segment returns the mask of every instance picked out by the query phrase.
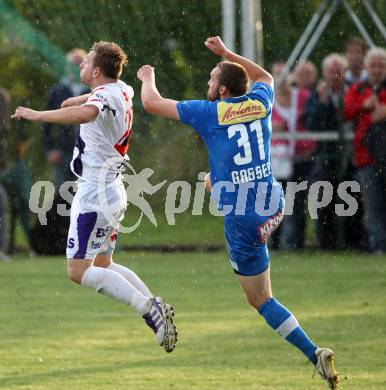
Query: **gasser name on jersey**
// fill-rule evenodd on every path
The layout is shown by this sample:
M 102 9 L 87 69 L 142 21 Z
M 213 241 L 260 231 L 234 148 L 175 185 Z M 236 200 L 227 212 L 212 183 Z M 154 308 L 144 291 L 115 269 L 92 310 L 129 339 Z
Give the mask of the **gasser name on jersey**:
M 237 170 L 231 172 L 232 182 L 237 185 L 242 183 L 253 182 L 268 177 L 272 174 L 271 167 L 271 162 L 266 162 L 266 163 L 245 169 Z

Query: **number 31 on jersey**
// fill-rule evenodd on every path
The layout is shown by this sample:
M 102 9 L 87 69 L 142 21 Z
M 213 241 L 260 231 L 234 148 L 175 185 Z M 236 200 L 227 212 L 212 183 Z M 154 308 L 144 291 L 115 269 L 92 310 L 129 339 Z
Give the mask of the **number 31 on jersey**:
M 263 135 L 262 128 L 260 120 L 257 120 L 248 125 L 244 124 L 238 124 L 232 125 L 228 127 L 228 135 L 229 139 L 233 138 L 237 134 L 239 134 L 239 138 L 237 140 L 238 146 L 244 150 L 241 154 L 241 152 L 237 153 L 234 157 L 234 163 L 237 165 L 244 165 L 249 164 L 253 161 L 252 155 L 252 151 L 249 137 L 248 128 L 249 127 L 251 131 L 256 133 L 259 154 L 260 160 L 265 160 L 265 155 Z

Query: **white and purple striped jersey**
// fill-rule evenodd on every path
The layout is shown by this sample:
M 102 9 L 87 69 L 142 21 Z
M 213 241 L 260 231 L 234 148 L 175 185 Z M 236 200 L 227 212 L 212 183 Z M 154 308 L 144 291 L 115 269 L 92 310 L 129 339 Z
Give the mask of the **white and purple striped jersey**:
M 93 121 L 81 125 L 74 150 L 73 159 L 71 163 L 71 168 L 75 175 L 81 179 L 87 182 L 98 184 L 98 178 L 102 171 L 104 183 L 110 183 L 114 181 L 122 171 L 124 166 L 123 162 L 128 149 L 131 133 L 133 118 L 133 108 L 132 99 L 134 95 L 134 90 L 120 79 L 117 82 L 105 84 L 94 89 L 91 93 L 85 105 L 93 105 L 97 107 L 99 111 L 98 115 Z M 104 164 L 108 164 L 108 169 L 106 170 L 101 168 L 107 166 Z M 114 164 L 109 164 L 108 161 L 114 161 Z

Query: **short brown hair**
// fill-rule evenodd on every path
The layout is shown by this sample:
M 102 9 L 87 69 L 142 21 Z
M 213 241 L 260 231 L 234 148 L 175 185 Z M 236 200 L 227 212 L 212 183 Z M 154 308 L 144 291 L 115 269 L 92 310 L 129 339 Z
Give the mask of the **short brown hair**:
M 368 49 L 368 47 L 364 40 L 358 37 L 352 36 L 350 36 L 346 44 L 345 49 L 347 52 L 348 47 L 356 45 L 361 47 L 364 53 L 366 53 Z
M 223 61 L 217 64 L 217 66 L 221 72 L 219 76 L 219 86 L 223 85 L 227 88 L 229 92 L 232 97 L 244 95 L 248 89 L 249 81 L 247 72 L 243 66 L 236 63 L 231 62 L 227 61 Z
M 120 46 L 114 43 L 110 42 L 101 41 L 93 44 L 92 49 L 95 53 L 94 62 L 93 60 L 94 67 L 99 67 L 104 76 L 109 78 L 116 79 L 120 77 L 122 73 L 123 67 L 127 65 L 127 56 Z

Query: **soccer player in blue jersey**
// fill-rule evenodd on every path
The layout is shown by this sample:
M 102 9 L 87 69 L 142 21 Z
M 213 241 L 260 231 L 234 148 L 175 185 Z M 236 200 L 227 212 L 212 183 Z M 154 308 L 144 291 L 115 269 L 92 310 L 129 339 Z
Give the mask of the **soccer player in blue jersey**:
M 141 98 L 145 110 L 153 114 L 178 120 L 193 127 L 202 138 L 208 151 L 211 172 L 206 181 L 206 186 L 211 192 L 224 216 L 225 233 L 231 264 L 249 303 L 279 335 L 301 350 L 312 363 L 331 389 L 336 389 L 340 381 L 333 365 L 334 354 L 330 349 L 317 347 L 308 337 L 294 316 L 272 296 L 267 240 L 282 220 L 284 204 L 282 187 L 272 176 L 270 150 L 271 126 L 271 113 L 274 96 L 272 76 L 257 64 L 229 50 L 218 36 L 206 39 L 205 45 L 208 49 L 227 60 L 219 63 L 210 73 L 208 100 L 200 100 L 176 101 L 162 97 L 156 88 L 154 69 L 149 65 L 145 65 L 138 70 L 137 76 L 142 82 Z M 248 93 L 249 79 L 253 81 L 252 90 Z

